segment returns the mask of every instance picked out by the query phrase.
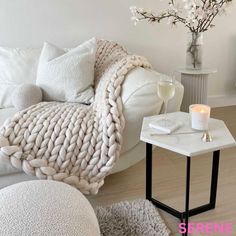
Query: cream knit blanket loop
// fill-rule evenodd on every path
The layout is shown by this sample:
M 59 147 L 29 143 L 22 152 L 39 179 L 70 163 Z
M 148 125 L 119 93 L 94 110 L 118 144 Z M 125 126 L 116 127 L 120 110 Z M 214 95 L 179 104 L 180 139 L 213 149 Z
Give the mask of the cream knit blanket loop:
M 33 106 L 16 114 L 10 119 L 6 121 L 0 131 L 0 158 L 7 160 L 15 167 L 22 170 L 29 175 L 34 175 L 41 179 L 50 179 L 65 182 L 76 187 L 86 194 L 96 194 L 104 182 L 104 178 L 108 175 L 119 157 L 122 143 L 122 132 L 124 128 L 125 122 L 122 110 L 121 91 L 123 82 L 127 73 L 136 67 L 142 67 L 149 68 L 150 66 L 146 59 L 138 56 L 130 55 L 121 47 L 117 44 L 101 39 L 98 43 L 95 68 L 95 102 L 89 106 L 73 103 L 43 102 Z

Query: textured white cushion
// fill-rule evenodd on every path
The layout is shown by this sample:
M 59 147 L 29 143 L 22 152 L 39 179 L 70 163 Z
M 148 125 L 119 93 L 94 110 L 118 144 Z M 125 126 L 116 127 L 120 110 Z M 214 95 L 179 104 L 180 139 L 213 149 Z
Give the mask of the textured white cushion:
M 0 108 L 12 107 L 11 94 L 15 87 L 20 84 L 25 83 L 30 83 L 34 84 L 36 80 L 37 69 L 38 61 L 40 54 L 41 49 L 24 49 L 14 48 L 0 47 Z
M 42 101 L 42 92 L 40 88 L 35 85 L 31 84 L 24 84 L 17 86 L 14 90 L 11 96 L 12 98 L 12 103 L 17 110 L 19 111 L 27 108 Z
M 0 235 L 49 235 L 86 236 L 99 236 L 100 232 L 98 222 L 96 216 L 92 207 L 86 198 L 76 189 L 64 183 L 47 180 L 37 180 L 33 181 L 28 181 L 6 187 L 0 191 Z
M 43 47 L 39 62 L 38 69 L 36 84 L 43 89 L 43 100 L 48 101 L 63 101 L 74 102 L 89 103 L 94 96 L 92 87 L 94 79 L 94 68 L 96 49 L 96 39 L 94 38 L 90 40 L 67 52 L 66 51 L 48 43 L 44 43 L 44 47 Z

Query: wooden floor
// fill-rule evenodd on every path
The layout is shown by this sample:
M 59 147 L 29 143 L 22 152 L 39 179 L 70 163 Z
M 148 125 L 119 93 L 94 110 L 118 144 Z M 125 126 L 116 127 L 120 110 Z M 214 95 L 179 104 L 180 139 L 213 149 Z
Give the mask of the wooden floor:
M 154 150 L 153 167 L 153 189 L 154 195 L 158 196 L 158 199 L 180 210 L 184 210 L 185 170 L 185 157 L 176 154 L 162 149 Z M 221 152 L 217 202 L 216 209 L 190 218 L 190 222 L 232 222 L 233 226 L 233 235 L 236 235 L 236 148 L 232 148 Z M 88 197 L 93 205 L 106 205 L 125 200 L 131 200 L 145 197 L 145 162 L 142 161 L 134 166 L 122 172 L 108 176 L 105 180 L 105 184 L 101 189 L 97 196 Z M 211 169 L 211 158 L 206 158 L 212 155 L 204 155 L 192 159 L 191 180 L 191 189 L 190 204 L 192 208 L 208 202 L 209 196 L 209 189 Z M 236 139 L 236 105 L 231 107 L 217 108 L 212 110 L 212 117 L 224 120 L 232 134 Z M 174 235 L 178 235 L 178 221 L 172 216 L 164 212 L 160 211 L 164 219 Z

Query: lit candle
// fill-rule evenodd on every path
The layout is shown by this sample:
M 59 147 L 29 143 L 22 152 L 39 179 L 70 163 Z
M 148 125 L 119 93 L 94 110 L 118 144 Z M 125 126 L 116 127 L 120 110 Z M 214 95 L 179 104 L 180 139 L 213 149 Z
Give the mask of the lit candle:
M 210 112 L 211 108 L 209 106 L 201 104 L 194 104 L 190 106 L 189 109 L 191 117 L 191 127 L 196 130 L 208 130 L 208 124 L 210 116 Z

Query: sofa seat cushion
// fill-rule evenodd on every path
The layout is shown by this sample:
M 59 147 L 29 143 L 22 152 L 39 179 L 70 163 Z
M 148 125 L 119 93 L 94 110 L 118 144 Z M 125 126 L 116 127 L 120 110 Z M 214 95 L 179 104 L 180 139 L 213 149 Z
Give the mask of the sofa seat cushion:
M 0 158 L 0 176 L 6 175 L 10 174 L 15 173 L 21 172 L 15 168 L 7 162 L 3 161 L 4 160 Z M 14 108 L 6 108 L 4 109 L 0 109 L 0 126 L 2 126 L 6 120 L 6 119 L 10 117 L 18 111 Z

